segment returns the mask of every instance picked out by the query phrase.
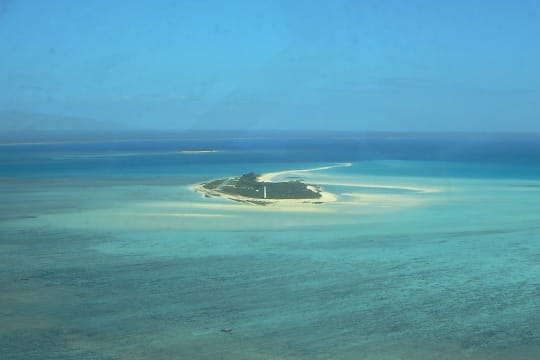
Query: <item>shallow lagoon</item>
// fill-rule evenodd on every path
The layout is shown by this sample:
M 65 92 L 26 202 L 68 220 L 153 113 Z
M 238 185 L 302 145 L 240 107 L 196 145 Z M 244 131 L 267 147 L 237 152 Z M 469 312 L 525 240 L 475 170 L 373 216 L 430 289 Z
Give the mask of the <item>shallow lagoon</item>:
M 2 149 L 1 193 L 0 280 L 3 291 L 0 297 L 0 346 L 9 359 L 151 359 L 301 359 L 306 358 L 369 359 L 534 359 L 540 355 L 540 181 L 536 164 L 455 159 L 367 159 L 336 151 L 325 158 L 305 155 L 306 149 L 289 149 L 280 157 L 282 144 L 263 146 L 261 158 L 272 155 L 275 161 L 263 163 L 250 149 L 257 142 L 233 142 L 226 154 L 163 154 L 165 145 L 137 150 L 72 145 L 62 148 Z M 212 178 L 253 171 L 264 172 L 317 167 L 352 160 L 354 166 L 301 174 L 339 197 L 335 203 L 285 209 L 248 206 L 220 200 L 205 199 L 189 190 L 189 185 Z

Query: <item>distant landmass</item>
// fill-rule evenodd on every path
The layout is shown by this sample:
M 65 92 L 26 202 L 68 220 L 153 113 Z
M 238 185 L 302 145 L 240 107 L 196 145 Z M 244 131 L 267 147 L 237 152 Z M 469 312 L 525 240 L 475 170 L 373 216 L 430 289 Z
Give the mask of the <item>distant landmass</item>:
M 39 131 L 90 131 L 114 129 L 114 124 L 98 121 L 91 119 L 73 116 L 53 114 L 13 111 L 0 111 L 0 119 L 3 126 L 2 131 L 18 132 Z
M 107 133 L 115 129 L 122 129 L 118 126 L 113 124 L 80 117 L 63 115 L 14 111 L 0 111 L 0 141 L 8 142 L 27 141 L 39 141 L 47 139 L 56 140 L 70 140 L 75 138 L 82 139 L 90 137 L 99 138 L 101 134 Z
M 90 118 L 57 114 L 40 113 L 17 111 L 0 111 L 0 143 L 9 143 L 87 141 L 119 140 L 126 139 L 161 139 L 179 135 L 179 134 L 149 129 L 137 129 L 118 123 L 101 121 Z

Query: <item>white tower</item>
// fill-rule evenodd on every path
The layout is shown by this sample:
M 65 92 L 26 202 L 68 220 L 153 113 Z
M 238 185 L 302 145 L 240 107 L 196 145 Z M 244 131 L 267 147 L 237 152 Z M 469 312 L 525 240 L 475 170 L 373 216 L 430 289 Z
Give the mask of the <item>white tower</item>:
M 267 197 L 267 190 L 265 185 L 264 187 L 264 199 L 268 198 Z

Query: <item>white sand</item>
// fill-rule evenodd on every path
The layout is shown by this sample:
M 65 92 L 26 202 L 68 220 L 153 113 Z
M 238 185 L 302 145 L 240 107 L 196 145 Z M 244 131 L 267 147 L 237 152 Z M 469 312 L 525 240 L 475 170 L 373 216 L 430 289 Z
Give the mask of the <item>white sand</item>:
M 323 181 L 319 183 L 326 185 L 341 186 L 354 187 L 373 188 L 390 189 L 401 190 L 405 190 L 417 192 L 422 193 L 432 193 L 441 192 L 443 189 L 436 187 L 418 187 L 406 185 L 398 185 L 376 184 L 357 182 L 347 182 L 333 181 Z
M 348 167 L 352 165 L 352 163 L 341 163 L 339 164 L 322 167 L 307 169 L 302 169 L 290 170 L 275 172 L 265 173 L 259 176 L 258 180 L 262 182 L 272 182 L 275 178 L 287 175 L 307 172 L 327 170 L 330 169 L 342 167 Z

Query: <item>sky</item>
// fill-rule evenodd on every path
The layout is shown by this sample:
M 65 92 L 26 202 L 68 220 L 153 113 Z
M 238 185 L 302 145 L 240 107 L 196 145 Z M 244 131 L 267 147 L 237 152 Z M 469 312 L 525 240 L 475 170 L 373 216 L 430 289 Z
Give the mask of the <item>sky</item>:
M 455 1 L 410 0 L 246 1 L 165 0 L 144 1 L 0 0 L 0 125 L 14 124 L 14 114 L 40 114 L 41 118 L 63 116 L 73 128 L 84 129 L 98 123 L 105 128 L 174 130 L 229 129 L 404 131 L 498 131 L 539 132 L 540 126 L 540 1 L 479 0 Z

